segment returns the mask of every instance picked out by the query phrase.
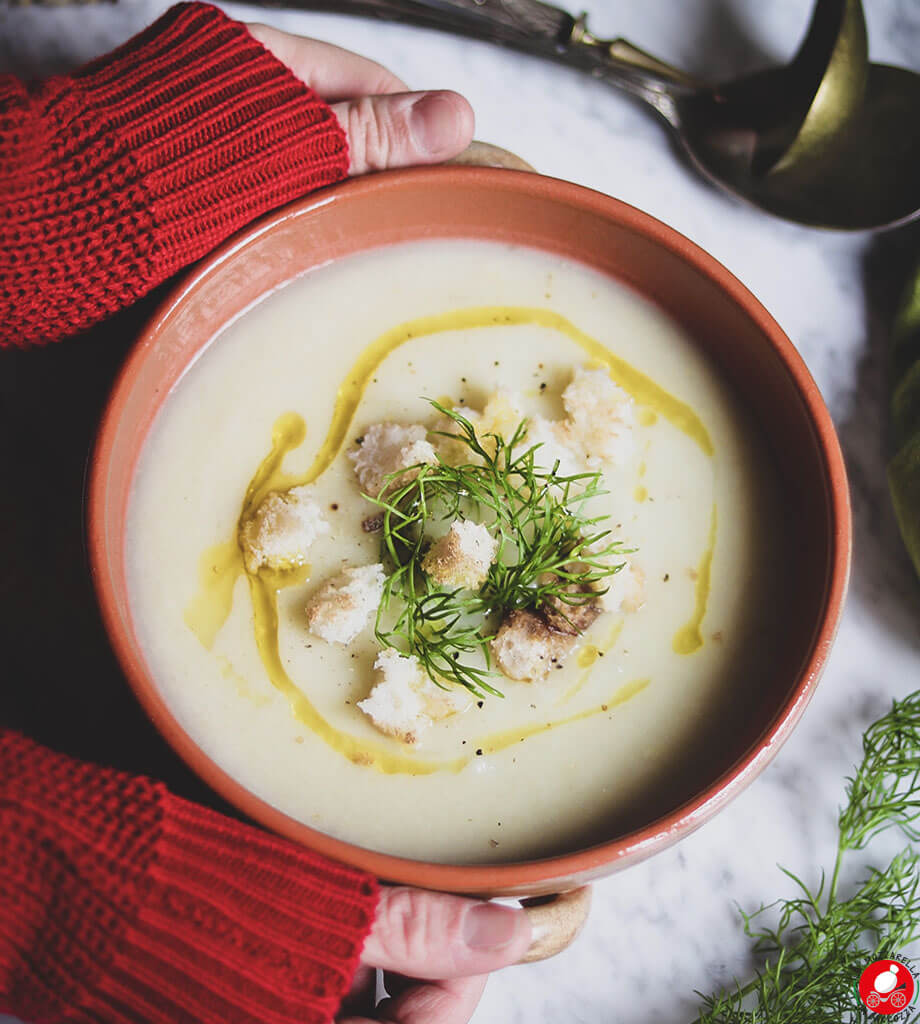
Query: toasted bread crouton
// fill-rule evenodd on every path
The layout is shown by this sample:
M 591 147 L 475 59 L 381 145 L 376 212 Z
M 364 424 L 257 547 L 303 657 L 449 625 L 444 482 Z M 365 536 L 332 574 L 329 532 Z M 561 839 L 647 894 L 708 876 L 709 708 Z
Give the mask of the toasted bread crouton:
M 600 595 L 600 601 L 605 611 L 619 611 L 630 613 L 637 611 L 645 604 L 645 574 L 640 568 L 626 561 L 622 568 L 614 575 L 606 578 L 601 584 L 606 587 L 606 592 Z
M 368 427 L 358 448 L 348 453 L 350 459 L 354 462 L 356 475 L 364 492 L 375 497 L 381 493 L 386 477 L 395 472 L 422 464 L 436 464 L 437 458 L 434 447 L 426 440 L 427 429 L 419 424 L 406 425 L 388 422 L 374 424 Z
M 629 461 L 635 450 L 634 428 L 635 422 L 634 404 L 630 395 L 612 381 L 605 370 L 590 371 L 578 369 L 561 396 L 569 419 L 562 424 L 567 444 L 577 452 L 588 466 L 594 468 L 603 463 L 622 465 Z
M 429 679 L 414 656 L 404 656 L 391 647 L 379 652 L 374 665 L 376 681 L 368 697 L 357 703 L 358 708 L 368 716 L 378 730 L 408 744 L 415 744 L 422 733 L 434 722 L 466 709 L 471 705 L 472 699 L 466 691 L 462 693 L 455 688 L 447 690 L 440 688 Z
M 442 586 L 478 590 L 484 583 L 497 552 L 498 544 L 485 526 L 466 519 L 456 519 L 451 525 L 448 532 L 432 544 L 422 561 L 422 568 L 435 583 Z
M 489 398 L 481 413 L 471 408 L 462 407 L 453 409 L 468 421 L 474 429 L 478 440 L 483 449 L 491 454 L 495 452 L 495 440 L 489 435 L 498 435 L 508 442 L 520 423 L 525 417 L 521 407 L 521 397 L 514 392 L 498 391 Z M 451 465 L 480 462 L 481 460 L 466 443 L 444 436 L 437 438 L 437 447 L 442 458 Z M 443 416 L 436 425 L 435 429 L 449 435 L 465 436 L 463 428 L 453 420 Z
M 494 441 L 491 446 L 486 444 L 489 435 L 498 435 L 506 441 L 510 440 L 518 426 L 525 417 L 521 407 L 522 403 L 520 395 L 514 392 L 498 391 L 490 397 L 474 425 L 480 442 L 487 451 L 494 450 Z
M 591 583 L 578 584 L 570 581 L 561 588 L 569 600 L 557 595 L 551 596 L 540 610 L 542 616 L 552 628 L 562 633 L 578 636 L 586 630 L 605 609 L 601 603 L 597 584 Z M 568 565 L 567 570 L 574 572 L 588 572 L 590 567 L 583 563 L 575 562 Z M 547 574 L 552 578 L 556 574 Z
M 329 532 L 329 525 L 324 519 L 319 505 L 313 496 L 313 487 L 300 485 L 286 492 L 270 492 L 242 528 L 241 537 L 245 564 L 248 571 L 254 573 L 264 566 L 273 570 L 283 570 L 304 564 L 309 549 L 318 537 Z
M 325 582 L 306 604 L 307 627 L 315 635 L 328 642 L 346 645 L 352 641 L 365 626 L 370 615 L 376 612 L 381 600 L 385 577 L 382 563 L 345 569 Z
M 463 440 L 456 439 L 466 437 L 466 432 L 456 421 L 446 416 L 440 416 L 436 421 L 433 428 L 433 441 L 438 455 L 442 461 L 451 466 L 456 466 L 479 462 L 481 461 Z M 480 417 L 478 412 L 464 408 L 456 410 L 475 427 Z
M 548 624 L 541 616 L 529 611 L 516 610 L 509 615 L 490 644 L 499 668 L 509 678 L 522 681 L 532 681 L 542 679 L 552 669 L 561 666 L 575 644 L 577 636 L 560 632 Z
M 577 451 L 573 449 L 567 425 L 564 421 L 551 421 L 541 417 L 533 417 L 528 422 L 526 438 L 521 450 L 537 446 L 534 456 L 534 466 L 551 472 L 558 462 L 557 476 L 571 476 L 585 471 L 585 464 L 581 460 Z

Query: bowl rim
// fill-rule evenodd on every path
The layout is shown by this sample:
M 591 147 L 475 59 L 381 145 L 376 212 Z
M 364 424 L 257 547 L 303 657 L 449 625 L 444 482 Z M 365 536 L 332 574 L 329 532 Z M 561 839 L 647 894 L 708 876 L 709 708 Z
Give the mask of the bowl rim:
M 173 750 L 218 794 L 255 822 L 320 853 L 391 881 L 444 891 L 478 893 L 550 892 L 555 880 L 597 877 L 657 852 L 694 831 L 742 791 L 769 764 L 802 715 L 813 694 L 838 629 L 849 578 L 851 551 L 851 511 L 844 459 L 829 412 L 812 377 L 796 348 L 767 310 L 737 278 L 705 250 L 656 218 L 608 195 L 562 180 L 523 172 L 475 167 L 435 167 L 395 171 L 348 180 L 275 210 L 238 232 L 180 278 L 148 321 L 118 373 L 105 406 L 92 453 L 87 502 L 87 535 L 91 575 L 107 635 L 127 680 L 148 716 Z M 126 398 L 164 324 L 192 292 L 227 261 L 282 222 L 348 199 L 419 186 L 454 186 L 466 183 L 517 192 L 574 206 L 590 214 L 617 221 L 671 251 L 720 288 L 752 320 L 778 356 L 804 404 L 822 459 L 830 518 L 828 572 L 818 624 L 808 655 L 786 700 L 741 757 L 696 795 L 652 822 L 619 837 L 582 849 L 539 859 L 490 864 L 461 864 L 424 861 L 383 853 L 335 838 L 305 825 L 256 796 L 209 758 L 178 722 L 132 652 L 130 639 L 125 635 L 107 579 L 104 516 L 107 470 Z

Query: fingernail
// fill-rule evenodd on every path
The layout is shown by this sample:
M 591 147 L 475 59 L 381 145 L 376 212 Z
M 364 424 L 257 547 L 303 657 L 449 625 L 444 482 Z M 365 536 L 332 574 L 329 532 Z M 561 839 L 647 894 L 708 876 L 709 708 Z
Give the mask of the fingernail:
M 464 924 L 464 938 L 469 948 L 482 951 L 496 951 L 504 948 L 511 942 L 517 932 L 517 919 L 518 911 L 492 903 L 484 903 L 473 907 L 467 913 Z
M 409 126 L 413 141 L 417 149 L 432 156 L 437 156 L 454 148 L 458 134 L 457 111 L 455 104 L 444 95 L 437 93 L 427 93 L 414 102 L 410 113 Z

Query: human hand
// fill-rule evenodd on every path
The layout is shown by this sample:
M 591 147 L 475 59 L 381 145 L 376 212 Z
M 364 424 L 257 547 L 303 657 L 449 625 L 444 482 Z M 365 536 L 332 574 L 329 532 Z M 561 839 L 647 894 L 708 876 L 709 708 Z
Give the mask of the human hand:
M 340 1024 L 371 1024 L 376 1021 L 397 1024 L 466 1024 L 478 1003 L 490 971 L 518 962 L 531 944 L 531 926 L 524 911 L 496 904 L 411 888 L 382 886 L 373 927 L 363 950 L 360 967 L 337 1019 Z M 384 984 L 390 996 L 374 1009 L 376 968 L 384 969 Z
M 442 162 L 459 154 L 469 143 L 473 136 L 474 116 L 469 103 L 459 94 L 448 91 L 409 92 L 405 83 L 379 64 L 333 45 L 289 34 L 262 24 L 248 24 L 249 32 L 299 78 L 330 104 L 348 139 L 350 159 L 349 175 L 358 175 L 366 172 Z

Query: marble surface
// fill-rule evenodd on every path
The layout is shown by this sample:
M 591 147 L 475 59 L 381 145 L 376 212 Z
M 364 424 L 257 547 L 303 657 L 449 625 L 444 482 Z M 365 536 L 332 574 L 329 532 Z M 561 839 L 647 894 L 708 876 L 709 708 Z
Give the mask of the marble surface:
M 852 582 L 845 618 L 823 682 L 796 733 L 761 777 L 717 818 L 673 849 L 595 886 L 595 909 L 577 944 L 552 961 L 509 970 L 492 978 L 474 1022 L 683 1024 L 694 1017 L 695 990 L 707 992 L 735 977 L 747 978 L 751 964 L 734 903 L 748 909 L 792 890 L 775 865 L 782 863 L 812 882 L 833 858 L 836 813 L 845 775 L 859 755 L 860 733 L 890 702 L 920 685 L 920 593 L 899 544 L 884 484 L 886 340 L 897 292 L 920 249 L 920 230 L 915 226 L 881 236 L 828 234 L 787 224 L 743 207 L 699 181 L 681 161 L 663 126 L 635 102 L 579 74 L 491 47 L 411 28 L 227 3 L 231 14 L 336 42 L 385 63 L 415 87 L 452 87 L 470 97 L 478 117 L 477 135 L 516 151 L 541 171 L 611 193 L 672 225 L 723 261 L 763 302 L 800 349 L 826 398 L 843 442 L 852 486 L 855 528 Z M 789 58 L 808 19 L 810 0 L 775 0 L 770 5 L 741 0 L 650 0 L 638 5 L 593 0 L 588 6 L 596 33 L 620 34 L 684 67 L 718 78 Z M 78 10 L 0 9 L 0 68 L 34 76 L 68 68 L 118 44 L 167 6 L 159 0 L 134 1 Z M 875 0 L 866 6 L 873 60 L 920 68 L 920 6 L 913 0 Z M 879 863 L 895 847 L 883 845 L 867 857 Z M 856 857 L 844 881 L 855 881 L 862 866 Z

